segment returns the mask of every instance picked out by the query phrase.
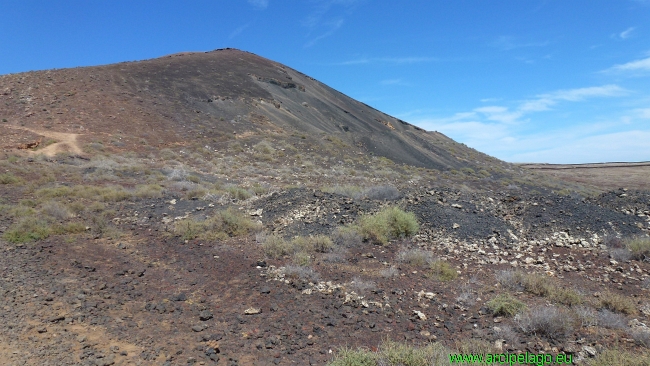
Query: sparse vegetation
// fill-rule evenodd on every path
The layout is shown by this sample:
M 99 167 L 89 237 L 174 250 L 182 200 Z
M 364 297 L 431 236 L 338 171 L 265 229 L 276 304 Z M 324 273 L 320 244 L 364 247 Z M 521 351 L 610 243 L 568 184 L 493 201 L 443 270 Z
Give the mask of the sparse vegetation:
M 338 351 L 328 366 L 418 366 L 445 365 L 449 363 L 449 354 L 453 352 L 438 343 L 433 343 L 423 347 L 416 347 L 402 343 L 386 341 L 379 348 L 376 352 L 362 349 L 355 349 L 343 348 Z
M 566 310 L 553 306 L 542 306 L 533 308 L 525 312 L 517 314 L 515 320 L 521 331 L 526 334 L 532 334 L 544 337 L 549 340 L 563 340 L 573 329 L 572 317 Z
M 598 355 L 593 359 L 587 361 L 588 365 L 593 366 L 646 366 L 650 365 L 650 352 L 640 353 L 613 349 L 611 350 L 606 350 Z
M 0 174 L 0 184 L 6 184 L 4 185 L 15 184 L 22 182 L 20 181 L 22 180 L 10 173 L 3 173 L 5 174 Z
M 397 253 L 397 257 L 396 259 L 400 262 L 406 263 L 413 266 L 418 267 L 424 267 L 428 265 L 434 261 L 434 257 L 432 252 L 420 249 L 402 249 Z
M 517 291 L 525 291 L 538 296 L 545 297 L 560 304 L 572 306 L 581 304 L 585 301 L 584 296 L 571 287 L 559 286 L 554 279 L 547 276 L 533 273 L 528 274 L 518 271 L 507 270 L 496 272 L 497 281 L 506 288 Z
M 364 238 L 376 244 L 386 245 L 390 239 L 394 239 L 408 237 L 414 235 L 419 229 L 419 225 L 414 214 L 405 212 L 397 207 L 387 207 L 375 214 L 362 216 L 359 221 L 359 225 L 360 231 Z
M 514 316 L 525 309 L 526 309 L 526 304 L 520 301 L 508 294 L 499 294 L 494 298 L 486 303 L 488 307 L 494 315 L 509 316 L 509 317 Z
M 260 228 L 260 225 L 254 222 L 241 213 L 232 209 L 228 209 L 219 212 L 212 216 L 204 219 L 196 218 L 187 218 L 177 221 L 174 226 L 174 233 L 179 236 L 184 240 L 198 239 L 207 240 L 225 239 L 229 237 L 234 237 L 249 234 Z
M 456 279 L 458 276 L 457 272 L 448 262 L 440 260 L 435 260 L 429 264 L 430 272 L 429 272 L 431 276 L 436 278 L 441 281 L 448 281 Z
M 606 291 L 601 294 L 599 298 L 599 308 L 604 308 L 616 312 L 628 315 L 634 315 L 638 312 L 635 304 L 633 300 L 628 297 L 614 293 L 615 292 Z
M 631 258 L 636 260 L 643 261 L 650 261 L 650 238 L 646 237 L 636 237 L 625 241 L 625 246 L 631 253 Z

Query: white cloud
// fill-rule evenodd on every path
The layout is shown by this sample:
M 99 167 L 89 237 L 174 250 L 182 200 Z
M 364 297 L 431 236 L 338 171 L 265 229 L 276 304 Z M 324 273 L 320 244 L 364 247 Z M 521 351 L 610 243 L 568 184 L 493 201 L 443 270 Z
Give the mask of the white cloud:
M 502 50 L 507 51 L 514 49 L 520 48 L 539 47 L 544 47 L 550 44 L 550 41 L 532 42 L 519 42 L 515 37 L 511 36 L 501 36 L 489 44 L 492 46 L 498 48 Z
M 591 87 L 560 90 L 538 95 L 531 99 L 522 101 L 511 107 L 500 105 L 491 105 L 478 107 L 469 112 L 456 113 L 448 117 L 440 118 L 422 118 L 412 122 L 426 129 L 439 131 L 454 139 L 486 153 L 508 161 L 527 162 L 576 163 L 619 160 L 624 161 L 636 161 L 650 154 L 644 139 L 650 132 L 644 119 L 650 118 L 650 108 L 627 111 L 624 115 L 613 121 L 601 122 L 587 121 L 550 131 L 545 123 L 533 125 L 527 116 L 536 112 L 546 111 L 564 102 L 579 102 L 593 98 L 614 97 L 625 95 L 628 91 L 614 84 Z M 642 131 L 639 135 L 629 134 L 619 135 L 614 131 L 621 129 Z M 624 137 L 630 137 L 630 146 L 626 145 Z M 600 151 L 598 144 L 602 144 Z
M 402 79 L 387 79 L 381 81 L 380 84 L 385 85 L 404 85 Z
M 231 39 L 237 36 L 243 32 L 250 24 L 251 23 L 248 23 L 237 28 L 229 35 L 229 39 Z
M 426 63 L 430 62 L 439 61 L 439 58 L 431 57 L 382 57 L 378 58 L 362 58 L 354 59 L 337 63 L 334 65 L 356 65 L 374 63 L 382 63 L 399 64 L 397 65 L 406 64 Z
M 622 39 L 626 39 L 630 37 L 632 33 L 635 29 L 635 27 L 631 27 L 627 29 L 619 34 L 619 37 Z
M 643 109 L 636 109 L 633 111 L 635 115 L 639 118 L 644 119 L 650 119 L 650 108 L 647 108 Z
M 319 41 L 323 39 L 332 35 L 333 34 L 343 25 L 344 21 L 343 19 L 338 19 L 338 20 L 331 22 L 328 23 L 329 30 L 323 33 L 318 36 L 313 38 L 305 44 L 305 48 L 311 47 Z
M 593 87 L 578 88 L 574 89 L 556 91 L 548 94 L 544 94 L 537 96 L 541 99 L 548 99 L 554 101 L 560 100 L 569 101 L 581 101 L 587 98 L 594 97 L 604 97 L 621 96 L 627 94 L 626 90 L 616 85 L 611 84 L 608 85 Z
M 265 9 L 267 8 L 269 4 L 269 0 L 248 0 L 248 3 L 255 7 L 259 9 Z
M 617 71 L 621 72 L 632 71 L 650 71 L 650 57 L 644 59 L 632 61 L 624 64 L 615 65 L 609 69 L 605 70 L 606 72 Z

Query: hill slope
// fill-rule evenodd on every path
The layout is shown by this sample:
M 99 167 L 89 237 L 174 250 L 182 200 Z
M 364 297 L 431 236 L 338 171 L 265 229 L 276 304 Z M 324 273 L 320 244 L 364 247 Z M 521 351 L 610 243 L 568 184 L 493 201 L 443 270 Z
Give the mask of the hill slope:
M 183 53 L 145 61 L 123 63 L 105 66 L 34 72 L 0 76 L 0 117 L 9 122 L 0 125 L 4 133 L 0 142 L 5 149 L 38 140 L 33 136 L 25 136 L 26 129 L 6 130 L 7 125 L 28 128 L 33 132 L 45 130 L 79 134 L 81 144 L 103 137 L 121 134 L 118 146 L 131 149 L 141 146 L 144 141 L 159 148 L 177 145 L 190 145 L 198 141 L 225 141 L 236 135 L 272 136 L 297 133 L 312 137 L 331 136 L 344 143 L 346 154 L 372 154 L 388 158 L 397 163 L 436 169 L 456 169 L 469 165 L 465 158 L 472 155 L 488 158 L 436 132 L 428 132 L 378 111 L 288 67 L 253 54 L 233 49 L 225 49 L 204 53 Z

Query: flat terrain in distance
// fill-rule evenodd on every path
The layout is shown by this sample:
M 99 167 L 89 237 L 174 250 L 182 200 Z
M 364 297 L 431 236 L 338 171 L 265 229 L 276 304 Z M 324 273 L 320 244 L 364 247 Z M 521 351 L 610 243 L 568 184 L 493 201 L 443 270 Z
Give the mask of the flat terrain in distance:
M 558 179 L 589 185 L 605 190 L 610 190 L 620 188 L 625 188 L 643 190 L 650 190 L 650 162 L 639 162 L 637 163 L 606 163 L 584 164 L 518 164 L 522 168 L 533 169 L 537 172 L 551 176 Z

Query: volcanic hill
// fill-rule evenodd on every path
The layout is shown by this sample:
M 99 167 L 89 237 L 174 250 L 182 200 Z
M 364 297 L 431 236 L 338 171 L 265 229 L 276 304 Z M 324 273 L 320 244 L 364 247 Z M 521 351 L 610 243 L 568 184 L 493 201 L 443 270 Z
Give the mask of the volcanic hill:
M 448 365 L 450 353 L 547 353 L 594 365 L 648 364 L 650 357 L 650 201 L 645 170 L 636 170 L 631 187 L 617 187 L 632 181 L 600 173 L 542 171 L 506 163 L 460 144 L 437 132 L 426 131 L 369 107 L 291 68 L 247 52 L 226 49 L 203 53 L 182 53 L 150 60 L 92 67 L 0 75 L 0 365 Z

